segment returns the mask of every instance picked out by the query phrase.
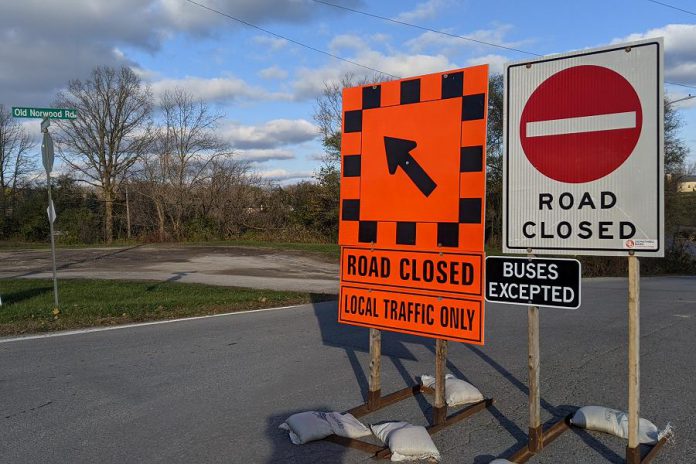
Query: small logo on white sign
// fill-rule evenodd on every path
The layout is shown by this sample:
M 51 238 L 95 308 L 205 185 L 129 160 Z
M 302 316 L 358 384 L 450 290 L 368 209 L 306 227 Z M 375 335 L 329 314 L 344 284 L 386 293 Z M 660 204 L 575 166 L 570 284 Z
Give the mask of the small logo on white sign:
M 658 245 L 658 241 L 654 239 L 629 239 L 624 241 L 623 246 L 624 249 L 634 250 L 652 250 L 657 249 Z

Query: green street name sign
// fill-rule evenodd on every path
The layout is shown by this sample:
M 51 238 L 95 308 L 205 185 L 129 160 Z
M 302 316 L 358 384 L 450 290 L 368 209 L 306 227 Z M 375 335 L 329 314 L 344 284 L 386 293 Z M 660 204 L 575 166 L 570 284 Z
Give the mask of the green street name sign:
M 77 110 L 73 109 L 43 108 L 35 108 L 13 107 L 12 112 L 13 117 L 20 118 L 33 118 L 66 119 L 77 119 Z

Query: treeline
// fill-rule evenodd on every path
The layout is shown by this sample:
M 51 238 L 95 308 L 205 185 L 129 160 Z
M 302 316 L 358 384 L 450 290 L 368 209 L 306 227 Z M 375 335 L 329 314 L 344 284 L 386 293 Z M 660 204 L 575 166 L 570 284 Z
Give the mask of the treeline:
M 217 128 L 224 115 L 213 113 L 204 103 L 180 88 L 166 92 L 156 99 L 130 68 L 115 69 L 99 67 L 85 81 L 73 80 L 55 99 L 54 106 L 78 109 L 77 120 L 53 121 L 51 129 L 59 155 L 68 172 L 52 180 L 59 243 L 109 243 L 115 240 L 150 242 L 249 239 L 316 242 L 337 241 L 340 178 L 341 88 L 366 82 L 346 76 L 341 83 L 328 84 L 316 102 L 314 115 L 326 156 L 314 181 L 282 186 L 261 179 L 246 162 L 238 160 L 228 144 L 218 134 Z M 8 110 L 0 105 L 0 239 L 46 242 L 48 238 L 46 185 L 34 155 L 39 148 Z M 696 227 L 696 197 L 676 192 L 679 180 L 690 171 L 685 164 L 688 150 L 679 136 L 680 120 L 677 111 L 665 101 L 665 211 L 668 258 L 654 261 L 655 272 L 696 271 L 684 234 Z M 487 152 L 486 242 L 490 249 L 499 249 L 502 238 L 503 76 L 494 74 L 490 79 Z M 589 274 L 622 274 L 625 260 L 605 258 L 584 259 Z
M 161 203 L 161 218 L 156 202 L 153 198 L 153 185 L 147 181 L 131 179 L 123 183 L 112 202 L 113 236 L 116 241 L 154 242 L 231 240 L 242 239 L 296 242 L 336 242 L 337 236 L 338 201 L 320 183 L 304 182 L 284 187 L 271 185 L 261 181 L 242 164 L 220 161 L 208 167 L 210 172 L 207 178 L 190 190 L 183 201 L 174 196 Z M 67 175 L 61 175 L 53 180 L 52 194 L 57 216 L 55 224 L 58 244 L 104 244 L 104 200 L 95 188 L 84 184 Z M 12 203 L 0 221 L 1 239 L 19 242 L 47 242 L 49 235 L 46 207 L 47 195 L 45 182 L 29 181 L 12 191 L 10 199 Z

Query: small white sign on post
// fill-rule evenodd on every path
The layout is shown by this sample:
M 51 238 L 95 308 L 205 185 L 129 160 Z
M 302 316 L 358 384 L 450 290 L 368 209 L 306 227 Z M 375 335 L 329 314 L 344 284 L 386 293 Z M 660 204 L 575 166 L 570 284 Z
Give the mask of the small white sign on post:
M 505 253 L 592 255 L 625 255 L 664 257 L 663 112 L 663 39 L 648 40 L 542 58 L 508 65 L 505 70 L 505 123 L 503 249 Z
M 42 163 L 48 175 L 52 172 L 54 161 L 54 147 L 51 135 L 48 131 L 43 132 L 42 147 Z
M 56 217 L 56 213 L 53 201 L 51 200 L 48 207 L 47 208 L 47 214 L 50 222 L 54 224 Z

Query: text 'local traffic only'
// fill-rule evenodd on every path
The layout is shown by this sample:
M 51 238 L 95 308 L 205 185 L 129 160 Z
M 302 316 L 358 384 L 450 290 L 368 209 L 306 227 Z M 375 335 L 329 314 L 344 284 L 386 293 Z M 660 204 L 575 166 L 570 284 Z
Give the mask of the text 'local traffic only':
M 339 322 L 378 328 L 420 335 L 426 334 L 437 337 L 477 344 L 483 344 L 483 315 L 480 301 L 465 298 L 449 297 L 440 297 L 404 291 L 390 291 L 342 285 L 339 304 Z
M 374 250 L 344 247 L 342 251 L 341 268 L 341 281 L 409 289 L 416 289 L 470 295 L 482 295 L 482 255 L 477 254 L 414 252 L 383 250 Z

